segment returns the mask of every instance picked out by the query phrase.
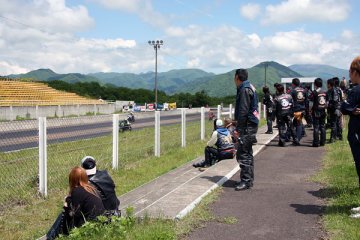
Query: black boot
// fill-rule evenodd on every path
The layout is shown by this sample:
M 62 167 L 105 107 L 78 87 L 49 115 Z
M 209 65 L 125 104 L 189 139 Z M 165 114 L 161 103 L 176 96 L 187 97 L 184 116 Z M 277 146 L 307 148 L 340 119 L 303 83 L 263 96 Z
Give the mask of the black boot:
M 243 182 L 245 181 L 240 181 L 237 185 L 236 183 L 235 190 L 236 191 L 241 191 L 246 190 L 251 188 L 252 184 L 251 183 Z
M 204 167 L 206 162 L 205 160 L 198 162 L 193 164 L 193 167 L 197 168 L 202 167 Z

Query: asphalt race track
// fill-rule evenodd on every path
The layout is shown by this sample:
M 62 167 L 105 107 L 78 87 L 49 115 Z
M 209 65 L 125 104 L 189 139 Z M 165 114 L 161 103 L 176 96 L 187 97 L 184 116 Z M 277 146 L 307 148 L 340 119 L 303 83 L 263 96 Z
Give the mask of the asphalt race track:
M 112 121 L 103 121 L 96 123 L 89 123 L 74 125 L 51 127 L 47 127 L 47 143 L 50 144 L 93 138 L 112 134 Z M 33 148 L 38 146 L 38 131 L 36 127 L 32 129 L 29 129 L 17 131 L 5 131 L 0 133 L 0 152 L 16 151 L 29 148 Z M 147 118 L 137 119 L 132 125 L 133 131 L 144 128 L 154 126 L 154 117 L 149 117 Z M 162 115 L 160 119 L 161 125 L 181 124 L 181 115 Z M 186 119 L 187 122 L 196 121 L 200 121 L 200 113 L 194 113 L 192 114 L 187 114 Z

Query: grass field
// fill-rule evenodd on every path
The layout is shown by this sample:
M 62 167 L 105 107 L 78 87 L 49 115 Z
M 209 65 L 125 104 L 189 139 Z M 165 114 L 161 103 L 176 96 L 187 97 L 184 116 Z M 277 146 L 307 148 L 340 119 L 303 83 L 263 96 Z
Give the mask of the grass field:
M 68 173 L 72 167 L 79 165 L 81 158 L 86 155 L 91 155 L 98 159 L 98 169 L 108 169 L 117 186 L 117 194 L 121 195 L 203 154 L 204 142 L 200 140 L 200 122 L 193 122 L 187 124 L 187 148 L 181 148 L 180 125 L 161 126 L 161 157 L 154 158 L 154 128 L 147 128 L 136 131 L 121 133 L 119 143 L 119 171 L 111 170 L 112 148 L 112 137 L 108 136 L 86 140 L 56 144 L 48 146 L 48 184 L 49 188 L 47 200 L 37 196 L 37 149 L 31 149 L 9 153 L 0 153 L 2 175 L 0 184 L 1 194 L 0 201 L 3 207 L 0 214 L 0 239 L 32 239 L 44 235 L 61 209 L 63 198 L 66 194 Z M 212 130 L 212 122 L 206 122 L 207 139 Z
M 314 180 L 323 183 L 324 187 L 320 193 L 320 197 L 324 198 L 327 202 L 327 206 L 323 217 L 323 221 L 325 229 L 329 234 L 329 238 L 332 240 L 356 240 L 360 239 L 360 219 L 353 219 L 349 217 L 351 208 L 354 207 L 360 206 L 360 191 L 358 183 L 358 179 L 355 168 L 353 159 L 346 137 L 346 131 L 344 131 L 344 140 L 335 142 L 335 143 L 326 145 L 326 154 L 323 163 L 323 168 L 314 178 Z

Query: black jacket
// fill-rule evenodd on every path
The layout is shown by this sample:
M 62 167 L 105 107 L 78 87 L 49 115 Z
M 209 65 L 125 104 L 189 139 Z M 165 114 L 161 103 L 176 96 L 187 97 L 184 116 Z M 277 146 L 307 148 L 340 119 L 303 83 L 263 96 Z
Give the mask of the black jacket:
M 257 110 L 257 98 L 256 93 L 251 87 L 251 83 L 247 80 L 246 79 L 237 89 L 236 103 L 235 110 L 235 119 L 237 122 L 237 128 L 240 135 L 246 134 L 246 132 L 249 126 L 253 126 L 257 127 L 258 123 L 259 120 L 255 117 L 251 109 L 256 107 L 256 112 Z
M 276 97 L 274 101 L 276 116 L 280 119 L 284 116 L 293 116 L 293 99 L 291 95 L 286 93 L 285 93 Z
M 96 217 L 102 215 L 105 211 L 105 209 L 101 199 L 98 197 L 88 192 L 81 186 L 75 188 L 72 192 L 70 196 L 65 199 L 69 207 L 64 207 L 65 211 L 66 222 L 69 226 L 70 230 L 73 227 L 79 227 L 85 223 L 85 221 L 96 220 Z
M 335 111 L 336 109 L 340 109 L 340 97 L 338 93 L 338 92 L 335 87 L 332 89 L 327 91 L 328 111 Z
M 356 85 L 349 93 L 347 101 L 344 101 L 341 106 L 341 110 L 343 114 L 351 116 L 349 121 L 348 126 L 349 135 L 354 134 L 360 135 L 360 116 L 353 115 L 353 113 L 352 113 L 355 109 L 360 107 L 360 85 Z
M 266 106 L 267 110 L 269 110 L 273 108 L 273 98 L 271 94 L 270 93 L 266 93 L 264 96 L 263 100 L 263 104 Z
M 115 185 L 112 179 L 106 170 L 102 171 L 97 170 L 96 174 L 94 175 L 89 175 L 89 180 L 91 184 L 95 186 L 100 193 L 104 206 L 106 210 L 117 210 L 120 204 L 120 202 L 117 197 L 116 194 L 115 189 Z

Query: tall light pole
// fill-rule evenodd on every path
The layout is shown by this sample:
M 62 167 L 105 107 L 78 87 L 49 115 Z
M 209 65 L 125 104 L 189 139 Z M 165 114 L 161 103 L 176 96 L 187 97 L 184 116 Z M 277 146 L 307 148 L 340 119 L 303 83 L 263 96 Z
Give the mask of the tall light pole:
M 264 64 L 265 70 L 265 79 L 264 77 L 265 81 L 265 86 L 267 86 L 267 74 L 266 76 L 267 71 L 268 63 L 265 62 Z
M 150 41 L 149 39 L 148 44 L 154 47 L 155 53 L 155 108 L 157 111 L 157 102 L 158 104 L 157 95 L 157 52 L 159 48 L 160 50 L 160 46 L 163 45 L 163 40 L 156 40 L 156 41 L 154 40 Z

